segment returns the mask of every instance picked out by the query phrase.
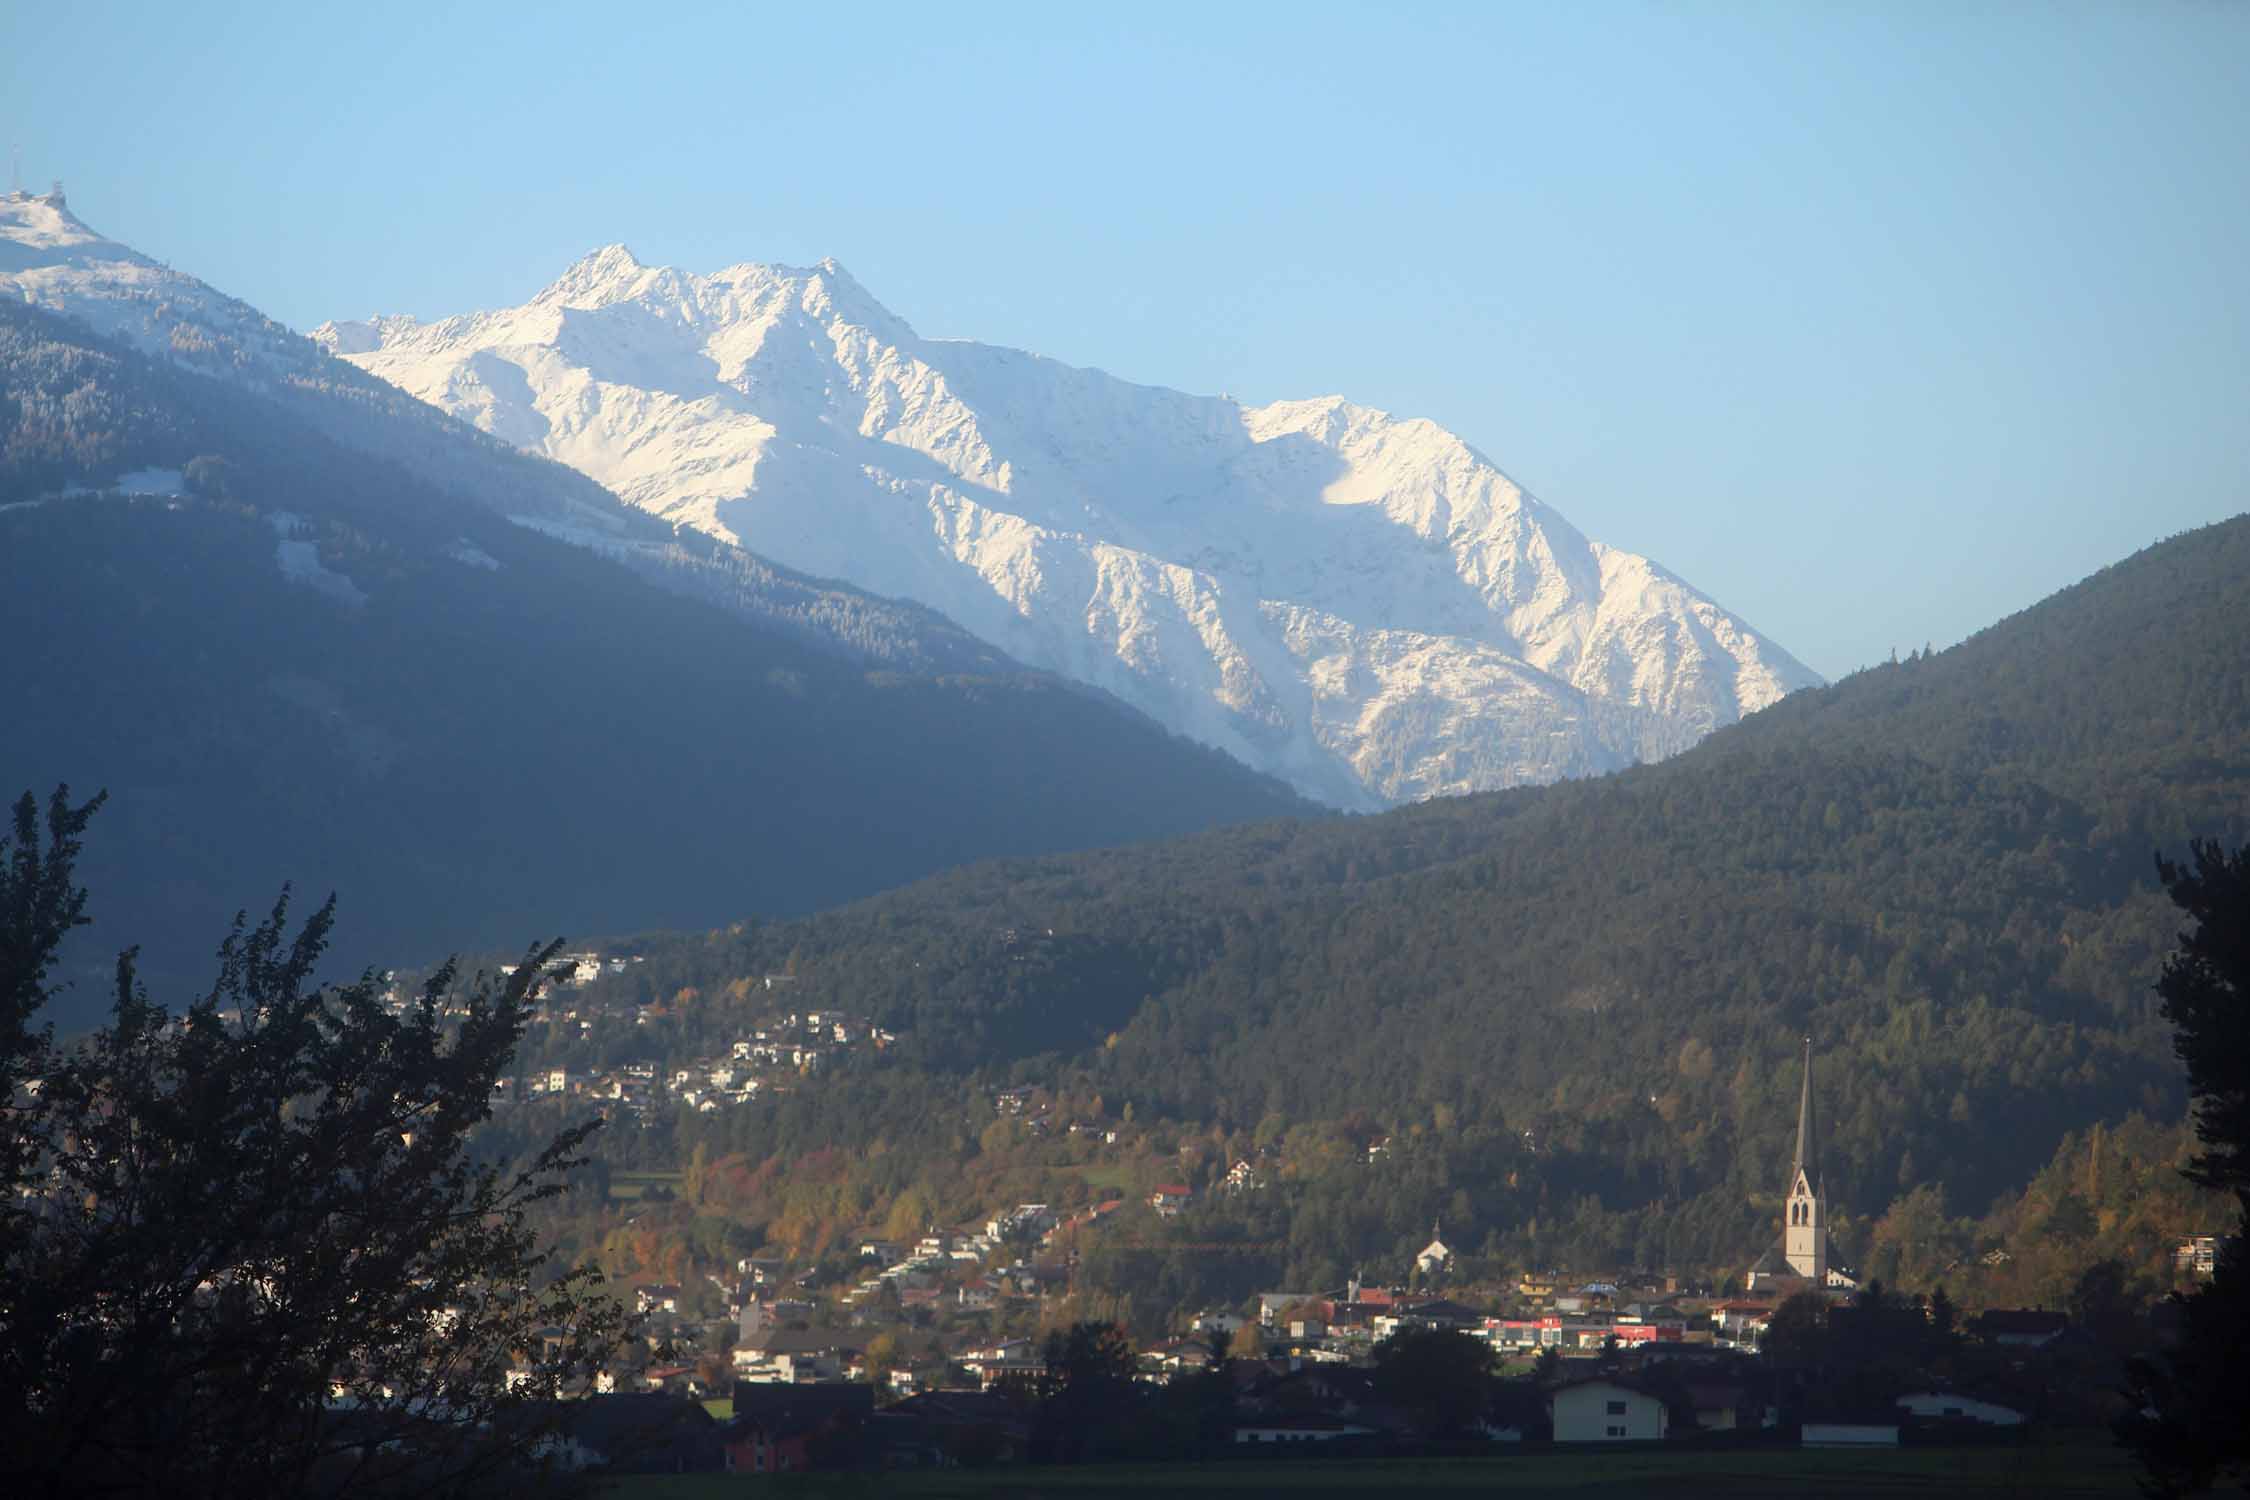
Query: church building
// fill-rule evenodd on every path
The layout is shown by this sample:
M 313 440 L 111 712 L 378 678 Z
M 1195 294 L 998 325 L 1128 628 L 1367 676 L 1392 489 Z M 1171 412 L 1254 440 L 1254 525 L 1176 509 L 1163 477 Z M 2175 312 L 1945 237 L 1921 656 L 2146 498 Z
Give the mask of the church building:
M 1825 1186 L 1819 1168 L 1813 1099 L 1811 1038 L 1805 1039 L 1796 1150 L 1790 1173 L 1779 1238 L 1748 1271 L 1747 1288 L 1750 1292 L 1793 1290 L 1800 1283 L 1823 1289 L 1831 1282 Z
M 1441 1227 L 1433 1223 L 1433 1240 L 1416 1257 L 1415 1268 L 1425 1276 L 1432 1276 L 1444 1270 L 1454 1257 L 1454 1251 L 1443 1242 Z

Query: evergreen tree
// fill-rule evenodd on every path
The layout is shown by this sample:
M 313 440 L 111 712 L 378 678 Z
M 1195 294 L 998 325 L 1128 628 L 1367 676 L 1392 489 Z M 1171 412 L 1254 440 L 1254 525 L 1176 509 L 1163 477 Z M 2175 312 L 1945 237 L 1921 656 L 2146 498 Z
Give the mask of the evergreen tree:
M 1495 1356 L 1489 1345 L 1466 1334 L 1447 1329 L 1401 1329 L 1374 1349 L 1374 1385 L 1382 1398 L 1411 1414 L 1424 1436 L 1444 1436 L 1460 1432 L 1482 1416 L 1493 1393 Z
M 1043 1348 L 1046 1371 L 1035 1434 L 1035 1447 L 1053 1461 L 1081 1461 L 1102 1456 L 1128 1428 L 1135 1413 L 1135 1353 L 1125 1330 L 1111 1322 L 1082 1321 L 1050 1333 Z
M 2217 843 L 2192 843 L 2192 868 L 2159 859 L 2159 872 L 2173 901 L 2196 922 L 2165 965 L 2158 987 L 2165 1017 L 2177 1027 L 2175 1047 L 2188 1072 L 2202 1151 L 2185 1170 L 2198 1183 L 2233 1193 L 2242 1213 L 2207 1286 L 2187 1300 L 2180 1347 L 2136 1362 L 2127 1389 L 2134 1408 L 2120 1423 L 2120 1436 L 2137 1454 L 2148 1474 L 2148 1488 L 2157 1495 L 2183 1495 L 2209 1488 L 2222 1475 L 2239 1483 L 2250 1477 L 2250 1262 L 2242 1232 L 2250 1222 L 2250 845 L 2227 854 Z

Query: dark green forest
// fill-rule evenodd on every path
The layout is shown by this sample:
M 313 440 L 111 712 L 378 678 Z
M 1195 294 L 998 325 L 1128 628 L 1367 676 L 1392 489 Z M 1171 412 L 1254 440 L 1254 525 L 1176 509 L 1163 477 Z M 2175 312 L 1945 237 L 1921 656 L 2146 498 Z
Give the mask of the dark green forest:
M 211 940 L 246 894 L 299 888 L 344 898 L 336 954 L 348 967 L 598 926 L 709 923 L 746 911 L 806 912 L 973 859 L 1156 837 L 1304 807 L 1287 789 L 1106 699 L 1006 664 L 986 675 L 908 672 L 652 584 L 608 558 L 537 535 L 398 466 L 337 445 L 279 401 L 103 343 L 74 323 L 16 304 L 0 318 L 0 631 L 14 648 L 0 656 L 0 782 L 111 793 L 103 834 L 88 850 L 86 876 L 102 897 L 74 958 L 89 973 L 130 933 L 154 979 L 200 982 Z M 173 498 L 82 495 L 22 504 L 146 467 L 183 470 L 189 494 Z M 292 583 L 279 562 L 285 544 L 343 583 Z M 401 447 L 442 441 L 439 428 L 404 423 Z M 753 559 L 725 571 L 737 593 L 755 583 Z
M 869 1016 L 899 1040 L 767 1101 L 606 1139 L 616 1162 L 709 1164 L 711 1243 L 774 1240 L 815 1252 L 871 1225 L 974 1215 L 1007 1195 L 1075 1202 L 1181 1177 L 1207 1191 L 1232 1159 L 1256 1155 L 1269 1184 L 1133 1233 L 1273 1247 L 1204 1261 L 1130 1251 L 1086 1256 L 1087 1285 L 1162 1303 L 1400 1263 L 1430 1226 L 1489 1263 L 1673 1266 L 1722 1274 L 1763 1247 L 1792 1130 L 1798 1038 L 1815 1039 L 1827 1178 L 1845 1256 L 1940 1271 L 1977 1246 L 1965 1224 L 2076 1222 L 2027 1197 L 2069 1141 L 2106 1122 L 2161 1143 L 2184 1099 L 2150 984 L 2178 925 L 2154 880 L 2155 854 L 2250 832 L 2250 521 L 2175 537 L 1963 643 L 1796 696 L 1666 763 L 1595 781 L 1436 802 L 1369 819 L 1313 817 L 1283 790 L 1094 697 L 1035 674 L 902 672 L 913 622 L 794 579 L 763 630 L 740 619 L 766 575 L 683 544 L 636 573 L 516 526 L 428 476 L 507 468 L 510 486 L 540 479 L 487 446 L 449 470 L 444 425 L 401 416 L 403 466 L 374 459 L 387 405 L 355 388 L 315 423 L 316 381 L 279 402 L 115 348 L 32 308 L 0 308 L 0 628 L 40 648 L 8 655 L 0 779 L 113 792 L 86 874 L 102 897 L 82 959 L 100 962 L 104 930 L 147 938 L 150 970 L 194 976 L 221 902 L 294 879 L 344 894 L 341 957 L 391 960 L 548 934 L 727 925 L 604 943 L 644 959 L 588 999 L 650 1008 L 650 1023 L 569 1040 L 540 1030 L 527 1062 L 682 1061 L 724 1046 L 761 1005 L 746 981 L 789 970 L 794 1003 Z M 1036 1084 L 1055 1115 L 1121 1127 L 1108 1152 L 994 1119 L 992 1089 Z M 188 496 L 21 502 L 146 466 L 185 470 Z M 282 541 L 308 547 L 343 592 L 289 583 L 276 560 Z M 976 859 L 856 906 L 792 917 Z
M 792 1006 L 836 1006 L 898 1031 L 898 1045 L 783 1097 L 611 1143 L 617 1150 L 738 1161 L 748 1175 L 735 1216 L 804 1244 L 806 1214 L 873 1220 L 910 1188 L 937 1214 L 973 1212 L 979 1195 L 1056 1190 L 1072 1171 L 1106 1182 L 1081 1144 L 993 1134 L 990 1088 L 1035 1082 L 1071 1115 L 1130 1121 L 1141 1173 L 1190 1173 L 1206 1189 L 1234 1155 L 1267 1147 L 1268 1191 L 1219 1196 L 1157 1233 L 1286 1247 L 1237 1259 L 1119 1258 L 1111 1280 L 1162 1300 L 1278 1284 L 1328 1285 L 1362 1259 L 1396 1270 L 1442 1216 L 1450 1241 L 1506 1263 L 1740 1268 L 1769 1238 L 1794 1126 L 1800 1037 L 1814 1038 L 1826 1177 L 1845 1258 L 1931 1270 L 1925 1250 L 1877 1234 L 1897 1204 L 1938 1225 L 1989 1213 L 2037 1226 L 2019 1196 L 2071 1136 L 2103 1121 L 2178 1122 L 2184 1085 L 2151 985 L 2180 922 L 2155 880 L 2155 854 L 2250 832 L 2250 519 L 2168 540 L 1943 653 L 1917 655 L 1788 700 L 1669 762 L 1594 781 L 1436 802 L 1369 819 L 1277 821 L 1119 851 L 985 862 L 834 913 L 611 945 L 643 956 L 616 995 L 668 1004 L 659 1023 L 543 1052 L 588 1063 L 657 1050 L 673 1058 L 721 1045 L 767 997 L 727 998 L 740 979 L 793 969 Z M 1361 1148 L 1391 1138 L 1379 1167 Z

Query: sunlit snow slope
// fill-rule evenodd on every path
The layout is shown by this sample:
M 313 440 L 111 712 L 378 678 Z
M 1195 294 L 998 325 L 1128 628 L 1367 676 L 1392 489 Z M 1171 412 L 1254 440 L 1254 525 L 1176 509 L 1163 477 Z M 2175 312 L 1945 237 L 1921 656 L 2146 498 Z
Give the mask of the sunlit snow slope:
M 1130 383 L 1014 350 L 920 337 L 831 261 L 808 269 L 742 263 L 705 276 L 642 265 L 621 245 L 588 256 L 524 306 L 425 324 L 404 316 L 324 325 L 313 337 L 368 371 L 509 441 L 576 467 L 636 504 L 804 571 L 929 604 L 1016 657 L 1104 687 L 1175 727 L 1340 806 L 1357 807 L 1597 772 L 1664 756 L 1818 678 L 1720 606 L 1646 559 L 1588 540 L 1451 432 L 1328 397 L 1255 407 Z
M 393 462 L 462 499 L 559 539 L 598 551 L 668 591 L 689 595 L 873 667 L 924 675 L 1005 675 L 1019 668 L 983 640 L 918 604 L 866 594 L 839 582 L 797 575 L 710 536 L 688 536 L 620 500 L 584 474 L 528 453 L 363 372 L 235 298 L 95 231 L 71 213 L 60 195 L 0 194 L 0 300 L 19 300 L 70 318 L 178 368 L 243 386 L 284 405 L 331 440 Z

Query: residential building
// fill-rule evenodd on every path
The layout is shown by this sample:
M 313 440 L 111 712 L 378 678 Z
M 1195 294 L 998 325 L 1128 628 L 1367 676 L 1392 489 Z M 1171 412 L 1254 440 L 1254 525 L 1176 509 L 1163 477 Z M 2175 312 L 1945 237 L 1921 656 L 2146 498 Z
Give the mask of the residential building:
M 1664 1401 L 1638 1386 L 1611 1378 L 1595 1378 L 1568 1383 L 1554 1391 L 1549 1403 L 1555 1442 L 1661 1441 L 1668 1435 L 1668 1413 Z
M 1149 1200 L 1150 1205 L 1160 1216 L 1169 1217 L 1176 1216 L 1187 1207 L 1192 1198 L 1192 1188 L 1183 1184 L 1167 1184 L 1156 1187 Z
M 1967 1326 L 1970 1332 L 1992 1344 L 2014 1348 L 2042 1348 L 2052 1343 L 2068 1329 L 2069 1319 L 2066 1314 L 2039 1309 L 1991 1309 L 1971 1320 Z
M 1900 1396 L 1897 1405 L 1906 1418 L 1927 1422 L 1963 1424 L 1970 1423 L 1993 1427 L 2014 1427 L 2023 1425 L 2026 1415 L 2015 1408 L 1951 1392 L 1923 1391 Z
M 2209 1280 L 2215 1271 L 2220 1236 L 2205 1234 L 2182 1239 L 2175 1248 L 2175 1264 L 2180 1275 Z

